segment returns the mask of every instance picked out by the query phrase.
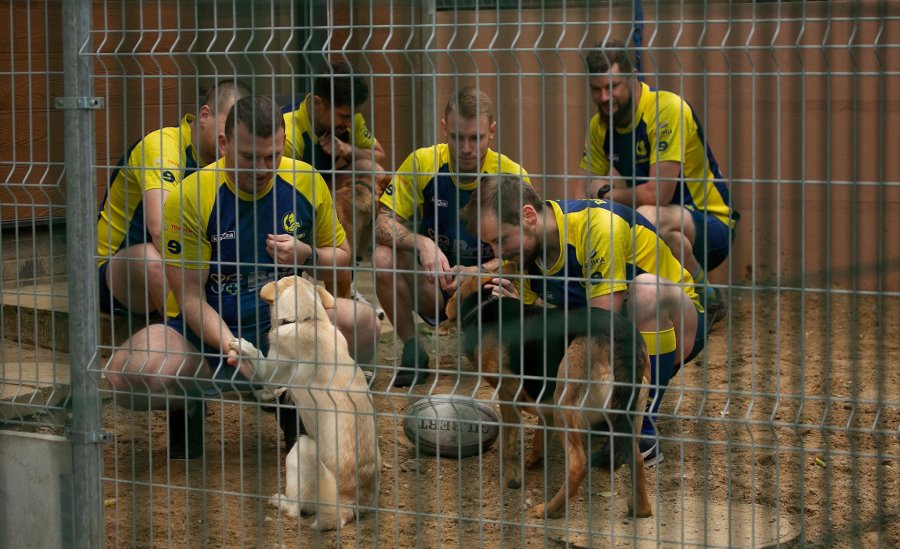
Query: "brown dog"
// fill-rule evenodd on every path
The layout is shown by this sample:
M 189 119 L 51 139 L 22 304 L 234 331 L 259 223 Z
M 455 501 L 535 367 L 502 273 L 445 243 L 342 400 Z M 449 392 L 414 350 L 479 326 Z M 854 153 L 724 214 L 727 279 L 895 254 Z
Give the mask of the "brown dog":
M 642 455 L 638 447 L 638 436 L 650 381 L 650 364 L 646 346 L 633 324 L 623 316 L 589 308 L 565 310 L 524 304 L 518 300 L 493 296 L 483 286 L 497 275 L 468 278 L 460 283 L 456 295 L 447 303 L 446 312 L 451 322 L 460 319 L 464 352 L 472 363 L 478 365 L 485 380 L 497 389 L 502 417 L 501 450 L 506 486 L 517 489 L 522 485 L 518 457 L 519 407 L 534 413 L 544 422 L 564 428 L 557 431 L 567 457 L 567 482 L 549 502 L 533 507 L 536 517 L 559 517 L 564 509 L 567 498 L 574 498 L 588 471 L 589 464 L 585 449 L 586 434 L 595 426 L 609 422 L 613 432 L 613 462 L 615 466 L 628 462 L 632 464 L 635 481 L 629 503 L 629 514 L 644 517 L 652 516 Z M 538 433 L 524 465 L 530 468 L 539 464 L 544 456 L 543 437 Z M 593 454 L 598 461 L 609 459 L 607 447 Z
M 388 175 L 375 178 L 374 184 L 365 179 L 358 179 L 346 182 L 335 188 L 333 197 L 338 219 L 345 231 L 354 259 L 363 257 L 371 247 L 374 233 L 373 222 L 378 209 L 378 202 L 391 179 Z M 348 270 L 339 274 L 336 292 L 337 297 L 352 298 L 352 273 Z

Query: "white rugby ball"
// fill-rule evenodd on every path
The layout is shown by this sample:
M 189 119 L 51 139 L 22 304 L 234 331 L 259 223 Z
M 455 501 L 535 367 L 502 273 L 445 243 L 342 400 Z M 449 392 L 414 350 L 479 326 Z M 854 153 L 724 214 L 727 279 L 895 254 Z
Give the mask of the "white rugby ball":
M 404 420 L 404 433 L 411 443 L 424 453 L 441 457 L 461 458 L 477 455 L 489 449 L 499 436 L 500 420 L 493 407 L 468 397 L 453 395 L 433 395 L 416 401 L 407 409 Z

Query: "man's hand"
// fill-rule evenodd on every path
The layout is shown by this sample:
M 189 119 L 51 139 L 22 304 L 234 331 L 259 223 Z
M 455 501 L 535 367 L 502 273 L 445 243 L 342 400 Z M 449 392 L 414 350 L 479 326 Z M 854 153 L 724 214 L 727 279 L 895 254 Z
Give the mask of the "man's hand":
M 455 292 L 461 281 L 460 275 L 463 274 L 464 277 L 470 274 L 477 276 L 480 270 L 478 266 L 473 266 L 467 267 L 457 265 L 453 269 L 456 273 L 452 280 L 452 282 L 446 285 L 442 285 L 441 288 L 445 291 L 449 293 Z
M 490 289 L 493 296 L 494 295 L 510 298 L 519 299 L 520 297 L 515 285 L 511 280 L 504 278 L 497 277 L 492 279 L 489 283 L 485 284 L 484 287 Z
M 419 245 L 419 261 L 426 272 L 425 276 L 428 281 L 436 284 L 443 288 L 448 287 L 455 283 L 448 260 L 442 250 L 433 242 L 429 241 L 428 245 Z
M 330 133 L 326 133 L 319 136 L 318 139 L 320 147 L 328 154 L 334 158 L 343 160 L 349 163 L 352 159 L 353 147 L 347 143 Z
M 281 265 L 303 265 L 313 252 L 312 248 L 307 244 L 297 240 L 294 236 L 286 234 L 268 234 L 266 242 L 266 252 Z
M 252 380 L 255 373 L 255 366 L 252 361 L 260 359 L 260 352 L 252 343 L 242 338 L 235 338 L 230 342 L 227 357 L 227 364 L 236 367 L 246 379 Z

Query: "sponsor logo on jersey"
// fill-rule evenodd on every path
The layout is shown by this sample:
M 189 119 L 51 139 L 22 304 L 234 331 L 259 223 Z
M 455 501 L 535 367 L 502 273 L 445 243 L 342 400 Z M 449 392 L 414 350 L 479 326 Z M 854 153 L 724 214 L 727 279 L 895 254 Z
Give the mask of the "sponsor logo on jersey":
M 435 200 L 437 207 L 441 207 L 445 208 L 449 206 L 449 204 L 447 200 L 441 199 L 437 199 Z
M 181 243 L 176 240 L 172 239 L 167 242 L 167 249 L 171 254 L 176 255 L 180 254 L 182 249 Z
M 394 194 L 394 187 L 393 183 L 390 183 L 385 189 L 384 194 L 391 196 Z
M 658 144 L 658 150 L 661 152 L 666 151 L 669 145 L 667 141 L 660 141 Z
M 235 239 L 235 231 L 231 230 L 220 234 L 212 235 L 210 239 L 212 243 L 216 243 L 225 240 L 231 240 Z
M 174 174 L 170 171 L 166 170 L 162 172 L 162 176 L 161 176 L 163 180 L 164 181 L 168 183 L 173 183 L 175 182 L 175 178 Z
M 257 271 L 245 274 L 237 273 L 224 274 L 216 273 L 211 273 L 207 285 L 212 293 L 219 295 L 237 295 L 243 291 L 254 293 L 258 289 L 268 283 L 276 280 L 277 276 L 275 272 L 271 270 Z
M 604 264 L 604 257 L 600 256 L 597 250 L 593 250 L 588 260 L 586 267 L 587 270 L 593 270 L 596 266 Z

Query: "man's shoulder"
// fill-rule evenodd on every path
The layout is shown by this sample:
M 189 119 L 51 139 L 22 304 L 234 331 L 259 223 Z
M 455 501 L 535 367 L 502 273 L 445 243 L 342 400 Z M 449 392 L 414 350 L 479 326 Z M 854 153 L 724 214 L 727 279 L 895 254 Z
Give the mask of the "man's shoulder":
M 528 174 L 524 167 L 504 154 L 488 149 L 485 161 L 485 169 L 492 173 L 528 176 Z
M 319 195 L 330 192 L 323 178 L 312 165 L 304 161 L 283 157 L 277 171 L 278 178 L 294 188 L 294 190 L 300 192 L 305 195 L 311 192 L 312 187 L 318 187 L 315 194 Z
M 442 143 L 417 149 L 408 156 L 405 163 L 415 162 L 416 172 L 420 172 L 423 174 L 430 174 L 439 169 L 444 164 L 449 163 L 449 150 L 447 144 Z
M 163 154 L 176 155 L 182 160 L 178 162 L 168 158 L 169 168 L 178 168 L 184 161 L 180 152 L 190 144 L 181 136 L 179 127 L 163 127 L 146 134 L 134 144 L 128 155 L 128 162 L 141 161 L 140 167 L 147 167 L 141 159 Z
M 679 95 L 673 92 L 665 90 L 650 90 L 653 95 L 648 107 L 644 112 L 644 117 L 657 117 L 662 118 L 685 115 L 690 116 L 690 107 L 686 101 Z

